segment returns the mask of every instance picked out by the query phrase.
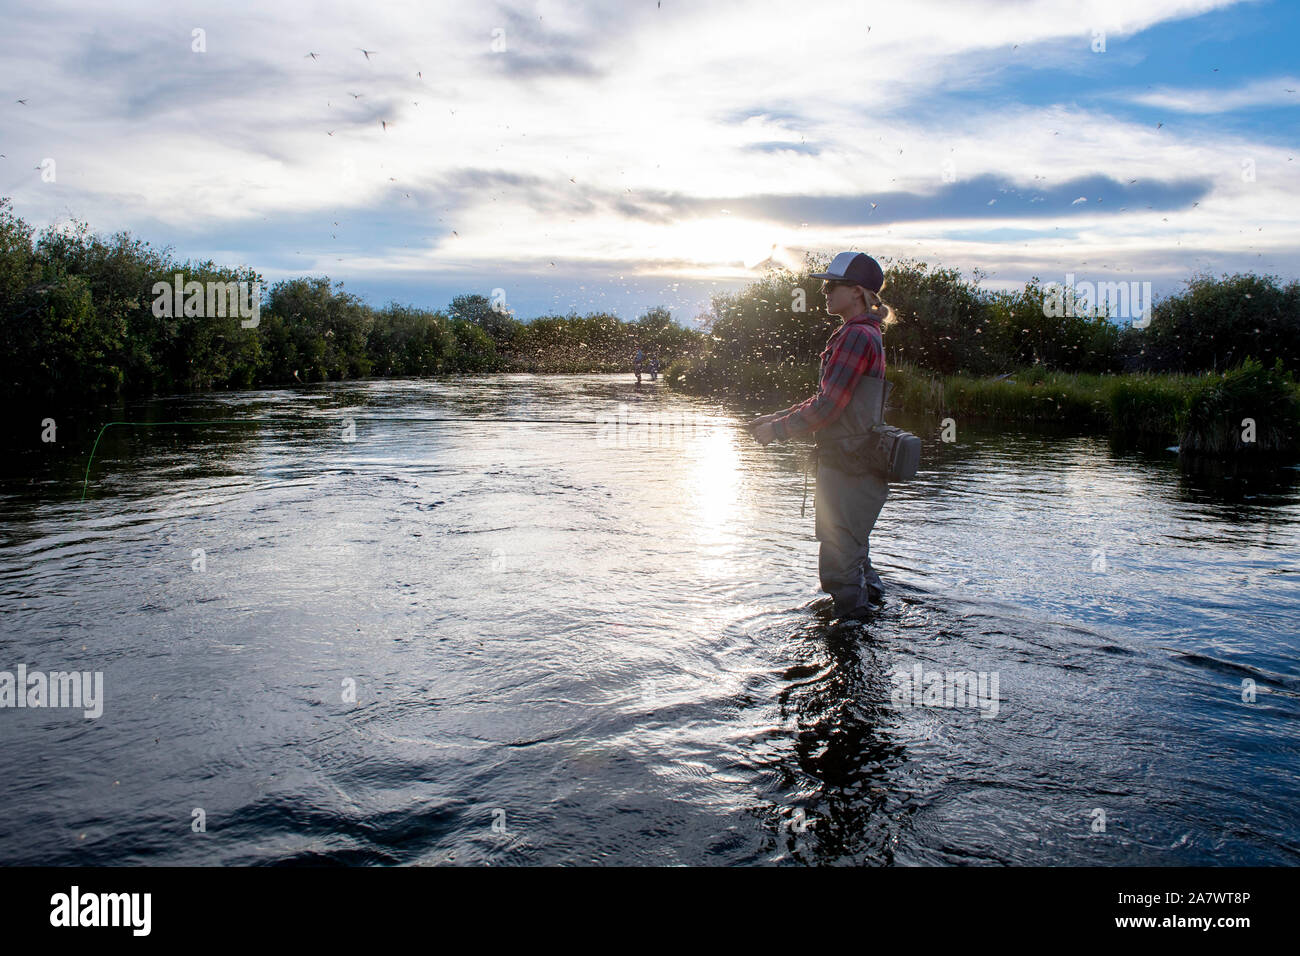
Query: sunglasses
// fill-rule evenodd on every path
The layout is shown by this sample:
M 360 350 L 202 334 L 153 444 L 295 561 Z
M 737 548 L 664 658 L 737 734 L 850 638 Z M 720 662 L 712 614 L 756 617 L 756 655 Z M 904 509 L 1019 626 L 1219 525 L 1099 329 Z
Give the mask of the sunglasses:
M 837 281 L 826 281 L 822 283 L 821 292 L 824 293 L 829 293 L 840 287 L 845 287 L 851 284 L 850 283 Z

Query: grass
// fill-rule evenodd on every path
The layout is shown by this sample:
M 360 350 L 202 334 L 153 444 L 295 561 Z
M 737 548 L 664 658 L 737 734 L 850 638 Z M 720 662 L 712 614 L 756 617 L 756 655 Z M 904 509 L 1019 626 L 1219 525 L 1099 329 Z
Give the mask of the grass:
M 1191 395 L 1186 414 L 1181 421 L 1180 446 L 1187 451 L 1214 455 L 1271 453 L 1296 447 L 1300 442 L 1300 403 L 1296 384 L 1278 359 L 1273 369 L 1266 369 L 1258 361 L 1247 359 L 1243 364 L 1221 375 L 1208 377 Z
M 943 376 L 907 363 L 890 364 L 886 374 L 894 386 L 890 404 L 910 414 L 969 420 L 1067 424 L 1106 429 L 1129 438 L 1182 442 L 1188 450 L 1220 454 L 1244 447 L 1231 437 L 1241 430 L 1236 424 L 1251 411 L 1259 422 L 1256 450 L 1300 449 L 1300 385 L 1276 372 L 1177 374 L 1170 373 L 1088 374 L 1051 371 L 1038 367 L 1021 369 L 1001 379 L 961 375 Z M 699 358 L 674 362 L 666 372 L 668 386 L 697 394 L 725 394 L 790 403 L 817 391 L 816 368 L 729 362 Z
M 1009 421 L 1028 423 L 1058 423 L 1110 429 L 1129 435 L 1177 436 L 1186 405 L 1202 378 L 1194 375 L 1161 375 L 1146 373 L 1119 375 L 1068 373 L 1029 367 L 998 379 L 964 375 L 942 376 L 908 364 L 896 364 L 888 369 L 888 376 L 895 386 L 892 404 L 911 413 L 970 420 Z

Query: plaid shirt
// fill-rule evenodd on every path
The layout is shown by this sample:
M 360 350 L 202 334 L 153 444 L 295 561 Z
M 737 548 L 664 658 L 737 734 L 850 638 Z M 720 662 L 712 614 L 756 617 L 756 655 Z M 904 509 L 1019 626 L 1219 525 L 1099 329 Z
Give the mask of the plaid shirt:
M 820 357 L 819 390 L 815 396 L 778 414 L 782 416 L 772 421 L 775 439 L 783 441 L 822 429 L 836 420 L 850 401 L 860 378 L 864 375 L 883 378 L 885 373 L 883 342 L 880 326 L 880 315 L 867 312 L 847 320 L 833 333 Z

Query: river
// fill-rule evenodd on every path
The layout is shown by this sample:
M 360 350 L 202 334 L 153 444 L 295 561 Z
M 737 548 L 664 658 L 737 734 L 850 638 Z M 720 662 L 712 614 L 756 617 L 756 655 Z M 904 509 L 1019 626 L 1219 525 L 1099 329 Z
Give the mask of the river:
M 802 447 L 756 444 L 736 423 L 771 409 L 689 397 L 613 375 L 495 376 L 363 382 L 137 401 L 119 413 L 130 422 L 190 422 L 108 427 L 81 486 L 98 420 L 43 446 L 33 421 L 14 442 L 0 478 L 0 669 L 102 673 L 101 715 L 57 707 L 0 708 L 0 862 L 7 864 L 809 864 L 1294 865 L 1300 862 L 1300 670 L 1300 470 L 1201 478 L 1181 473 L 1173 452 L 1116 450 L 1105 436 L 966 426 L 947 444 L 922 423 L 890 415 L 926 438 L 918 479 L 894 485 L 872 537 L 872 559 L 889 589 L 885 605 L 864 625 L 833 625 L 819 609 L 811 485 L 804 517 Z M 980 674 L 978 702 L 920 692 Z

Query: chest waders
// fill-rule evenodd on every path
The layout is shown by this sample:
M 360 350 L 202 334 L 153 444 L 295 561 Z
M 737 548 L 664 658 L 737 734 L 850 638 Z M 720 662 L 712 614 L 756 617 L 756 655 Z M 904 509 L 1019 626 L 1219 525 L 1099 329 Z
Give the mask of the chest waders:
M 889 489 L 887 481 L 872 469 L 866 450 L 870 447 L 872 426 L 883 422 L 883 405 L 892 386 L 879 376 L 861 378 L 848 405 L 834 422 L 816 433 L 817 482 L 815 496 L 815 535 L 820 544 L 818 564 L 821 589 L 833 596 L 836 615 L 844 616 L 864 611 L 884 594 L 883 583 L 869 561 L 869 536 L 887 498 Z

